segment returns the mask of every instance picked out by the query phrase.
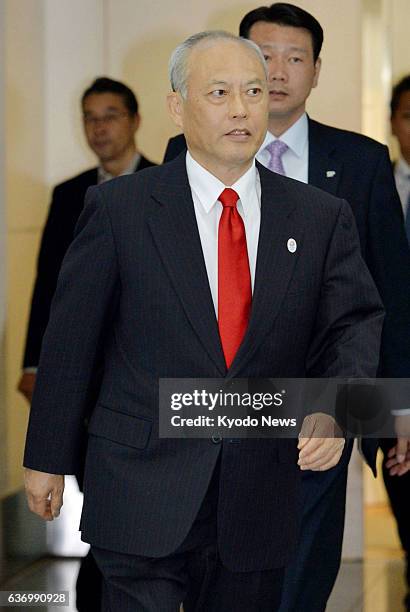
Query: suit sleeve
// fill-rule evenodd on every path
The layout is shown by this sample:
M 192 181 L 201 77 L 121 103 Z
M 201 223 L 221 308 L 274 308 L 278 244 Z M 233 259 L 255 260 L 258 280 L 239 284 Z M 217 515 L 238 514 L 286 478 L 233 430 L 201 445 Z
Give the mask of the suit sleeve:
M 66 474 L 76 473 L 81 468 L 84 419 L 88 412 L 88 394 L 93 382 L 93 374 L 108 323 L 113 315 L 119 292 L 119 279 L 115 246 L 109 215 L 96 187 L 90 188 L 86 200 L 86 208 L 81 216 L 76 229 L 76 237 L 70 247 L 64 260 L 51 310 L 49 323 L 44 337 L 36 385 L 31 409 L 25 449 L 24 466 L 51 473 Z
M 307 371 L 309 377 L 375 377 L 379 359 L 380 340 L 384 316 L 384 312 L 379 296 L 360 251 L 359 238 L 352 212 L 348 204 L 343 200 L 329 245 L 324 267 L 322 286 L 311 347 L 307 359 Z
M 64 206 L 64 199 L 58 187 L 54 190 L 46 223 L 43 231 L 37 263 L 37 272 L 32 297 L 23 361 L 23 368 L 38 366 L 42 341 L 48 322 L 52 300 L 56 288 L 58 276 L 64 256 L 72 240 L 75 223 L 77 219 L 67 215 Z
M 380 363 L 378 375 L 385 378 L 402 377 L 410 378 L 410 252 L 405 233 L 401 204 L 396 189 L 391 165 L 387 150 L 385 147 L 376 167 L 373 179 L 368 212 L 368 241 L 366 251 L 366 259 L 374 280 L 377 286 L 386 310 L 386 317 L 382 337 Z

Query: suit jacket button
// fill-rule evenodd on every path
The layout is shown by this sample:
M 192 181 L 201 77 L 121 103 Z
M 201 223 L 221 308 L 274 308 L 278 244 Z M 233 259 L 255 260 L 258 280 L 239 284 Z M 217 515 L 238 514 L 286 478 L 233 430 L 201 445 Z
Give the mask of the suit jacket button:
M 213 436 L 211 439 L 214 444 L 218 444 L 222 442 L 222 438 L 218 436 Z

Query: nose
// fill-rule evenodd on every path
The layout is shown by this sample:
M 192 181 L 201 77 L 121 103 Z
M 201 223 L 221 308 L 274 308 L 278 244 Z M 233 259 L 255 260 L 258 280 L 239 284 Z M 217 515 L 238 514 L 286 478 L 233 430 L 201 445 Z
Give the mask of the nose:
M 246 118 L 248 115 L 248 110 L 246 102 L 241 94 L 242 93 L 236 93 L 232 95 L 230 102 L 230 114 L 232 118 Z
M 98 120 L 100 121 L 95 122 L 94 127 L 93 125 L 95 135 L 101 135 L 105 133 L 107 128 L 106 122 L 102 120 Z
M 287 80 L 287 72 L 285 62 L 280 58 L 273 58 L 269 64 L 269 80 L 272 82 L 278 81 L 279 82 L 283 82 Z

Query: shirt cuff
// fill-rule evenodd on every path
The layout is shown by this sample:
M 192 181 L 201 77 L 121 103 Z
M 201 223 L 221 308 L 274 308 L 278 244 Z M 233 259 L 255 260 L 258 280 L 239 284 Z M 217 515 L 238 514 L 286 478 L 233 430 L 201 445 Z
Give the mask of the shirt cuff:
M 400 410 L 392 410 L 391 413 L 394 416 L 405 416 L 410 415 L 410 408 L 406 409 Z
M 37 367 L 25 367 L 27 368 L 23 368 L 23 373 L 32 373 L 36 374 L 38 369 Z

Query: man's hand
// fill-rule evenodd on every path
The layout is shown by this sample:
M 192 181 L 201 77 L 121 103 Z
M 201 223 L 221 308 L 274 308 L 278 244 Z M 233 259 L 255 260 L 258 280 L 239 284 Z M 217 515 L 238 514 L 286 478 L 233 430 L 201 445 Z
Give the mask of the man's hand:
M 29 403 L 31 404 L 35 384 L 36 380 L 36 372 L 23 372 L 20 379 L 17 387 L 18 391 L 22 393 Z
M 51 474 L 25 468 L 24 475 L 26 494 L 27 499 L 30 510 L 38 515 L 45 520 L 50 521 L 59 516 L 60 510 L 63 504 L 64 480 L 64 475 Z
M 323 413 L 315 413 L 305 417 L 299 435 L 299 441 L 298 445 L 299 453 L 299 459 L 298 464 L 302 470 L 325 471 L 335 466 L 339 462 L 345 443 L 343 432 L 332 417 Z
M 388 459 L 385 464 L 387 469 L 389 469 L 389 474 L 393 476 L 394 475 L 401 476 L 410 471 L 410 415 L 395 416 L 395 428 L 397 435 L 397 442 L 395 446 L 388 451 Z

